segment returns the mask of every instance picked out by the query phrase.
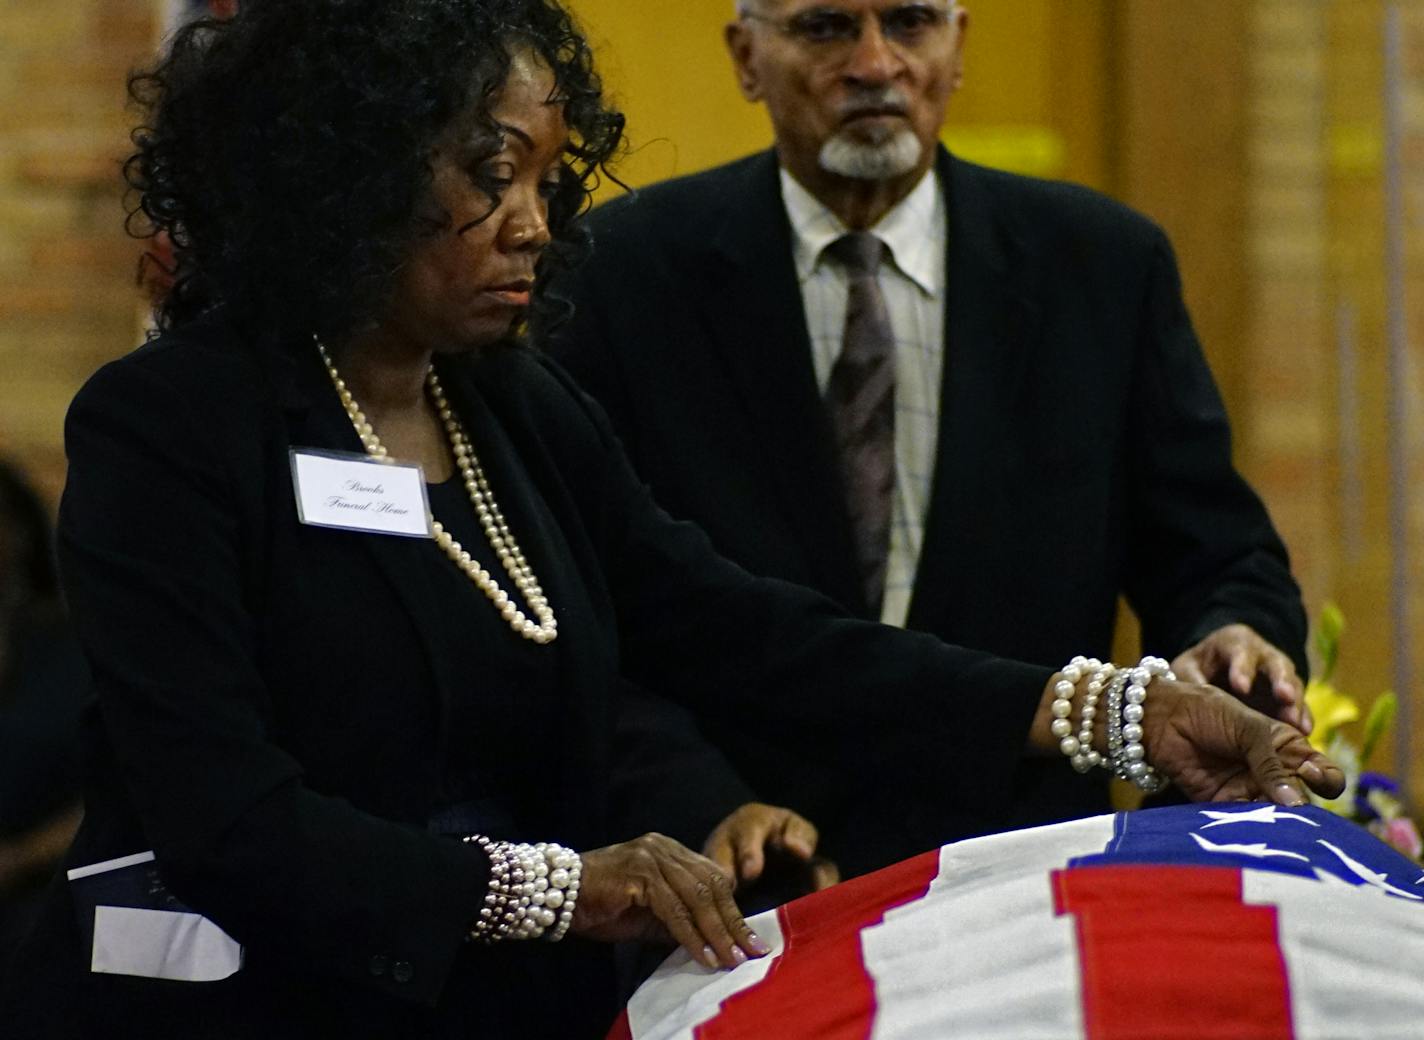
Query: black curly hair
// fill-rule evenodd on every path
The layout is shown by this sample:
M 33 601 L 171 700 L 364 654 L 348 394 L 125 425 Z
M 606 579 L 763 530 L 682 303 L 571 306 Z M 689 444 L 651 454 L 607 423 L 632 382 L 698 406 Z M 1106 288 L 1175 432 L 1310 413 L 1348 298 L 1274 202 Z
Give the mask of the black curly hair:
M 438 229 L 415 217 L 430 188 L 432 144 L 451 121 L 474 108 L 491 157 L 501 148 L 500 131 L 486 112 L 510 71 L 511 48 L 530 47 L 550 66 L 572 139 L 560 188 L 549 202 L 552 243 L 541 260 L 541 272 L 575 261 L 584 251 L 583 231 L 576 220 L 622 139 L 623 116 L 606 105 L 587 42 L 558 0 L 245 0 L 234 20 L 201 19 L 180 29 L 159 64 L 129 77 L 129 94 L 144 109 L 145 123 L 132 133 L 137 150 L 125 163 L 125 179 L 136 196 L 126 226 L 138 238 L 167 233 L 173 246 L 172 287 L 156 306 L 158 328 L 174 329 L 219 306 L 269 329 L 282 340 L 315 335 L 336 343 L 375 320 L 389 298 L 395 275 L 417 239 Z M 494 185 L 483 185 L 494 209 L 500 203 Z M 556 309 L 559 303 L 543 298 L 535 306 Z

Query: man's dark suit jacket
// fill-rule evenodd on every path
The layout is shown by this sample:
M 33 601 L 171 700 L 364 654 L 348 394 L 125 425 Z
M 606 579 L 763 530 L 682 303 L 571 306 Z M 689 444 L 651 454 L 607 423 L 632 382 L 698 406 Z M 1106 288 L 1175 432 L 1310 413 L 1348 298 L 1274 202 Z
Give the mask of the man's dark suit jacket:
M 600 1037 L 614 1009 L 607 948 L 578 940 L 471 948 L 462 941 L 484 895 L 488 864 L 478 850 L 430 829 L 471 771 L 503 820 L 494 836 L 596 847 L 610 840 L 604 804 L 615 757 L 612 735 L 621 674 L 713 715 L 762 705 L 761 717 L 797 751 L 852 762 L 867 734 L 919 764 L 910 780 L 951 793 L 969 815 L 1001 797 L 1050 673 L 848 618 L 820 595 L 748 574 L 716 556 L 698 529 L 669 521 L 634 477 L 600 411 L 549 361 L 522 347 L 442 362 L 442 378 L 561 623 L 557 642 L 531 649 L 497 620 L 471 584 L 445 582 L 438 550 L 430 542 L 308 526 L 298 522 L 288 455 L 292 446 L 359 452 L 361 447 L 310 343 L 276 345 L 212 321 L 174 332 L 101 370 L 77 397 L 66 424 L 70 471 L 61 516 L 61 560 L 77 633 L 92 668 L 100 710 L 89 718 L 85 820 L 67 866 L 87 865 L 151 849 L 168 890 L 246 945 L 244 969 L 224 982 L 177 982 L 89 972 L 83 908 L 60 878 L 35 936 L 0 980 L 0 1030 L 6 1037 L 425 1037 L 516 1033 Z M 951 725 L 987 689 L 1001 706 L 966 756 L 951 749 Z M 945 705 L 933 727 L 900 724 L 918 700 Z M 540 653 L 557 677 L 528 689 L 528 653 Z M 812 730 L 798 723 L 821 698 L 835 708 Z
M 959 644 L 1053 667 L 1077 654 L 1109 656 L 1118 595 L 1124 592 L 1141 619 L 1144 649 L 1170 658 L 1222 624 L 1244 621 L 1293 657 L 1304 675 L 1305 618 L 1282 544 L 1258 499 L 1232 468 L 1227 418 L 1184 307 L 1173 254 L 1161 230 L 1131 210 L 1087 189 L 1001 173 L 957 160 L 941 150 L 937 166 L 948 204 L 946 336 L 938 452 L 928 519 L 908 625 Z M 545 345 L 606 408 L 638 469 L 666 510 L 702 525 L 720 551 L 751 570 L 811 586 L 865 613 L 830 434 L 816 383 L 775 156 L 766 152 L 710 171 L 643 189 L 592 213 L 593 257 L 549 289 L 575 306 L 570 323 L 543 337 Z M 833 819 L 842 811 L 839 778 L 785 760 L 752 717 L 711 734 L 761 795 Z M 1056 767 L 1033 765 L 1020 772 L 1017 811 L 997 825 L 1053 819 L 1106 807 L 1103 773 L 1085 781 Z M 949 838 L 931 819 L 921 843 Z M 976 718 L 962 719 L 963 742 L 976 740 Z

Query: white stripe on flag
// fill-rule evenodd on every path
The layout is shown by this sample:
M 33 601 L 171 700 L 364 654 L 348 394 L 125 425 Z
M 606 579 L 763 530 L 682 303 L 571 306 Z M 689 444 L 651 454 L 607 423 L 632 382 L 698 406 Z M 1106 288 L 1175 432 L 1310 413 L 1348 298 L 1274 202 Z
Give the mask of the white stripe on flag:
M 985 1040 L 1072 1040 L 1083 1036 L 1075 924 L 1071 917 L 1055 917 L 1050 875 L 1073 856 L 1102 852 L 1113 834 L 1113 817 L 1109 815 L 1057 826 L 999 834 L 943 847 L 939 872 L 924 900 L 890 911 L 885 922 L 862 933 L 864 962 L 878 989 L 873 1040 L 967 1035 Z
M 1424 913 L 1413 912 L 1398 899 L 1371 887 L 1318 881 L 1281 874 L 1248 869 L 1242 870 L 1244 902 L 1277 907 L 1277 927 L 1289 979 L 1295 1040 L 1338 1040 L 1343 1037 L 1368 1037 L 1372 1040 L 1417 1040 L 1424 1028 L 1419 966 L 1424 964 Z
M 733 971 L 714 970 L 698 964 L 683 950 L 675 952 L 634 995 L 627 1008 L 631 1035 L 638 1040 L 693 1040 L 693 1029 L 716 1017 L 722 1001 L 761 982 L 784 949 L 784 941 L 775 910 L 748 918 L 751 928 L 773 949 L 770 954 L 742 965 Z

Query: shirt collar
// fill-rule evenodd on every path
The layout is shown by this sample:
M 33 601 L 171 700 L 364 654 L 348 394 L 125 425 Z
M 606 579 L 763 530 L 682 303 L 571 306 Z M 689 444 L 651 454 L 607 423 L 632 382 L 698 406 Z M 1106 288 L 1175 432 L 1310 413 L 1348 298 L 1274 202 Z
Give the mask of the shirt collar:
M 870 229 L 885 243 L 895 267 L 911 280 L 928 296 L 937 296 L 940 280 L 936 271 L 944 262 L 944 235 L 935 231 L 947 227 L 944 200 L 937 173 L 933 168 L 922 177 L 913 190 Z M 793 254 L 799 280 L 803 283 L 811 277 L 820 263 L 825 248 L 849 230 L 840 219 L 782 167 L 780 173 L 782 196 L 792 230 Z

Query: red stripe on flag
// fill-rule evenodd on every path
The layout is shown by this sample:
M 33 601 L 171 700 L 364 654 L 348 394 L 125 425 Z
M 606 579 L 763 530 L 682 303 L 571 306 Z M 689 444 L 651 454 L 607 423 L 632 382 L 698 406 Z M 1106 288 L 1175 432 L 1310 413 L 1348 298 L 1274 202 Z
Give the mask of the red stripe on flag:
M 1158 866 L 1102 866 L 1054 871 L 1053 881 L 1057 914 L 1075 916 L 1081 967 L 1084 1022 L 1087 1040 L 1291 1040 L 1293 1035 L 1287 974 L 1279 943 L 1276 908 L 1243 903 L 1241 871 L 1234 868 Z
M 720 1014 L 694 1031 L 697 1040 L 802 1040 L 863 1040 L 870 1035 L 876 1003 L 874 985 L 863 964 L 860 931 L 881 921 L 887 911 L 923 897 L 940 869 L 937 849 L 882 870 L 792 902 L 778 910 L 784 949 L 761 982 L 724 1000 Z
M 626 1007 L 619 1015 L 609 1030 L 605 1040 L 633 1040 L 630 1021 Z

